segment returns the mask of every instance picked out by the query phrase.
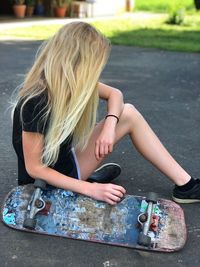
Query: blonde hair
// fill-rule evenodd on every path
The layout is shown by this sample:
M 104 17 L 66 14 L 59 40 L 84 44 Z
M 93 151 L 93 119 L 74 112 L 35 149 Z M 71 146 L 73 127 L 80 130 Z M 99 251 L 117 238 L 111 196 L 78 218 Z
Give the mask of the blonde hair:
M 73 146 L 83 149 L 86 145 L 96 122 L 96 118 L 98 103 L 98 93 L 97 86 L 100 75 L 107 61 L 110 50 L 110 42 L 99 32 L 95 28 L 88 24 L 83 22 L 72 22 L 63 27 L 49 40 L 41 45 L 34 64 L 26 76 L 23 86 L 19 93 L 19 100 L 23 100 L 22 110 L 26 102 L 42 93 L 47 93 L 48 99 L 45 113 L 42 118 L 45 122 L 49 117 L 49 126 L 45 138 L 45 142 L 42 160 L 45 165 L 50 165 L 55 163 L 58 157 L 60 145 L 68 138 L 73 136 Z

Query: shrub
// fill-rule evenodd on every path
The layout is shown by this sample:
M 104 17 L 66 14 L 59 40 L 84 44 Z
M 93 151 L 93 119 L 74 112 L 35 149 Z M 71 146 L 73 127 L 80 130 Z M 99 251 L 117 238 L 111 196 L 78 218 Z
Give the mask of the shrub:
M 167 21 L 168 24 L 181 25 L 183 24 L 185 15 L 185 10 L 183 9 L 180 9 L 176 10 L 170 13 L 169 16 L 168 20 Z
M 171 1 L 171 3 L 169 7 L 169 16 L 166 22 L 169 24 L 179 25 L 183 24 L 185 15 L 185 9 L 181 0 L 179 0 L 175 2 Z

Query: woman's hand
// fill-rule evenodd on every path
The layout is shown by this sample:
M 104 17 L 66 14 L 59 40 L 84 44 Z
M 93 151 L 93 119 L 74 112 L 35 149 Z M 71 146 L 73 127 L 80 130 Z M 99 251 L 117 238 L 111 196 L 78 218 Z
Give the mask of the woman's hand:
M 116 132 L 115 134 L 116 120 L 117 119 L 110 117 L 105 120 L 104 126 L 101 133 L 96 141 L 95 146 L 95 156 L 97 160 L 103 159 L 104 157 L 113 151 L 113 147 L 115 142 Z
M 113 184 L 106 184 L 92 183 L 91 186 L 91 194 L 90 192 L 89 196 L 97 200 L 103 201 L 106 202 L 111 205 L 115 205 L 119 202 L 120 202 L 126 192 L 126 190 L 121 186 L 120 186 Z

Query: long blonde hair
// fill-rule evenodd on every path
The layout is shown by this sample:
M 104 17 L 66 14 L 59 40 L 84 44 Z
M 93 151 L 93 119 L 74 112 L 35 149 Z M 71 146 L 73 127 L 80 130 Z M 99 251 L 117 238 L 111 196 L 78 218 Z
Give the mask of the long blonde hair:
M 55 163 L 58 157 L 60 145 L 69 137 L 73 135 L 73 146 L 83 149 L 87 143 L 96 121 L 96 116 L 98 104 L 98 93 L 97 86 L 100 75 L 107 61 L 110 51 L 110 42 L 99 32 L 95 28 L 88 24 L 83 22 L 73 22 L 64 26 L 49 40 L 41 45 L 34 64 L 26 76 L 23 86 L 19 93 L 19 97 L 18 101 L 24 99 L 21 111 L 26 102 L 42 93 L 46 92 L 48 97 L 47 107 L 43 120 L 49 118 L 49 126 L 45 138 L 45 143 L 42 160 L 45 165 L 50 165 Z

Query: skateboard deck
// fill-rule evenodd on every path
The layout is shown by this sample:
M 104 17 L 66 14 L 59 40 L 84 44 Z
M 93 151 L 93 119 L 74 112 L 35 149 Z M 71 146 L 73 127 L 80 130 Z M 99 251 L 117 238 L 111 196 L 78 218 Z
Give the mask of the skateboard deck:
M 42 197 L 45 203 L 45 207 L 35 215 L 36 223 L 35 229 L 31 230 L 23 227 L 23 223 L 30 209 L 30 200 L 34 190 L 34 186 L 31 184 L 28 185 L 15 187 L 5 198 L 2 208 L 2 221 L 8 226 L 17 230 L 26 231 L 34 233 L 44 234 L 64 237 L 114 245 L 152 251 L 173 252 L 181 249 L 184 245 L 186 241 L 186 228 L 183 210 L 180 206 L 172 201 L 158 198 L 157 204 L 153 204 L 153 214 L 151 220 L 151 226 L 147 234 L 151 239 L 151 244 L 147 246 L 138 245 L 138 237 L 141 231 L 141 221 L 138 219 L 141 214 L 145 215 L 148 204 L 145 197 L 129 195 L 125 195 L 124 199 L 119 204 L 112 206 L 101 201 L 97 201 L 85 196 L 61 189 L 49 188 L 42 190 Z

